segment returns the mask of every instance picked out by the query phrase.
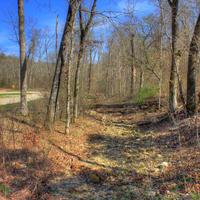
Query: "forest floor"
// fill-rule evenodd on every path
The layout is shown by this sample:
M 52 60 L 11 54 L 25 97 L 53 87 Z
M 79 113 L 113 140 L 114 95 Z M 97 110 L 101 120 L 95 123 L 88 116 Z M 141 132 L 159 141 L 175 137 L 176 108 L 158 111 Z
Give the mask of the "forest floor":
M 86 112 L 84 117 L 80 117 L 76 123 L 71 126 L 70 134 L 64 135 L 64 122 L 58 122 L 53 133 L 48 133 L 43 130 L 40 118 L 40 111 L 35 118 L 25 119 L 10 112 L 4 112 L 0 119 L 0 160 L 0 199 L 23 200 L 27 199 L 78 200 L 148 200 L 175 200 L 177 199 L 200 200 L 200 148 L 198 144 L 198 126 L 200 123 L 200 118 L 183 119 L 181 112 L 178 116 L 179 120 L 174 124 L 170 121 L 165 109 L 158 111 L 154 102 L 149 102 L 141 106 L 130 104 L 98 105 Z

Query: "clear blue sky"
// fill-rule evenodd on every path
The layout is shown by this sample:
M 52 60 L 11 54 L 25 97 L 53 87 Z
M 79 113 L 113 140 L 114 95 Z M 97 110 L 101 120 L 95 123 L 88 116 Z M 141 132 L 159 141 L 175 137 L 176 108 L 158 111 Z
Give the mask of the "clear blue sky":
M 67 0 L 25 0 L 25 19 L 28 24 L 34 24 L 35 27 L 39 28 L 43 28 L 47 27 L 53 34 L 55 31 L 55 21 L 56 15 L 59 15 L 60 27 L 63 26 L 65 20 L 67 9 Z M 14 32 L 11 24 L 11 17 L 16 23 L 17 17 L 17 0 L 1 0 L 0 3 L 0 50 L 7 54 L 18 55 L 19 51 L 18 45 L 14 39 L 15 37 L 13 33 Z M 105 11 L 107 10 L 112 11 L 121 11 L 125 9 L 127 0 L 98 0 L 97 11 Z M 149 14 L 154 12 L 155 8 L 149 0 L 138 0 L 138 3 L 135 4 L 135 12 L 137 16 L 141 17 Z M 107 32 L 106 28 L 101 27 L 101 28 L 96 30 L 103 32 Z M 26 31 L 28 36 L 28 31 L 29 27 L 26 26 Z M 61 35 L 61 28 L 60 33 Z

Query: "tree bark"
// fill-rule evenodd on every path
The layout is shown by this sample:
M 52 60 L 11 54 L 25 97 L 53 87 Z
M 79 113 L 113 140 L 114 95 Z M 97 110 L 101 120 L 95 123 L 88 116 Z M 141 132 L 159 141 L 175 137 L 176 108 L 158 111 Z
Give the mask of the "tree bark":
M 178 29 L 177 18 L 178 10 L 178 6 L 179 0 L 168 0 L 169 4 L 171 8 L 172 22 L 172 54 L 171 69 L 169 85 L 169 108 L 170 112 L 174 113 L 177 106 L 177 79 L 178 67 L 176 62 L 176 58 L 178 55 L 177 45 Z
M 187 113 L 190 115 L 194 114 L 196 109 L 196 69 L 197 69 L 199 64 L 198 62 L 199 58 L 198 56 L 199 52 L 200 34 L 200 13 L 197 20 L 197 21 L 192 39 L 190 46 L 188 62 L 188 66 L 187 81 L 187 106 L 186 104 L 187 109 Z
M 69 41 L 71 33 L 72 33 L 74 21 L 75 21 L 75 17 L 81 2 L 81 0 L 70 0 L 67 17 L 61 42 L 60 47 L 57 58 L 56 66 L 53 81 L 51 91 L 48 104 L 46 121 L 45 125 L 47 129 L 52 130 L 55 119 L 55 117 L 57 105 L 58 96 L 60 87 L 61 76 L 63 69 L 63 68 L 66 64 L 66 59 Z
M 24 0 L 18 0 L 18 8 L 19 26 L 19 37 L 20 55 L 20 105 L 21 103 L 20 108 L 21 114 L 26 116 L 28 114 L 27 97 L 27 68 L 26 49 L 26 41 L 25 36 L 24 17 Z

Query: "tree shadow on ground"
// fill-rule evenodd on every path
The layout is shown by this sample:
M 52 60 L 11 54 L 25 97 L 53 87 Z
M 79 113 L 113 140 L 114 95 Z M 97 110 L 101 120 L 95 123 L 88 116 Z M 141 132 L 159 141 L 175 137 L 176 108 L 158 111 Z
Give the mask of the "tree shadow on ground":
M 88 142 L 92 145 L 90 151 L 92 156 L 102 156 L 111 162 L 117 163 L 117 165 L 121 166 L 121 169 L 126 170 L 128 173 L 144 165 L 146 166 L 146 172 L 139 175 L 147 177 L 147 173 L 150 176 L 154 186 L 158 188 L 164 193 L 169 189 L 176 190 L 182 192 L 187 190 L 186 188 L 190 186 L 195 188 L 199 183 L 199 178 L 193 176 L 197 176 L 200 177 L 200 173 L 195 171 L 200 167 L 200 154 L 198 154 L 199 150 L 197 146 L 196 135 L 196 129 L 184 128 L 184 130 L 181 130 L 181 137 L 180 134 L 180 130 L 170 133 L 162 135 L 154 136 L 150 134 L 143 137 L 135 136 L 125 136 L 127 137 L 99 134 L 95 133 L 90 136 Z M 167 166 L 166 171 L 160 171 L 159 175 L 154 173 L 152 169 L 147 167 L 149 163 L 154 161 L 156 165 L 157 164 L 156 168 L 162 168 L 161 162 L 170 162 L 170 166 Z M 191 150 L 194 151 L 196 148 L 196 153 L 191 159 L 190 155 L 190 162 L 187 158 L 187 155 L 192 153 Z M 180 151 L 179 156 L 171 156 L 176 155 L 176 151 Z M 161 157 L 163 158 L 159 160 L 158 156 Z
M 158 115 L 157 115 L 154 117 L 151 116 L 146 118 L 144 121 L 139 121 L 135 124 L 137 124 L 137 129 L 142 132 L 149 132 L 151 131 L 155 133 L 163 132 L 162 131 L 171 128 L 173 124 L 168 114 L 169 113 L 163 113 Z
M 143 194 L 141 189 L 136 186 L 137 182 L 134 180 L 130 181 L 123 181 L 123 179 L 119 180 L 112 180 L 117 175 L 112 175 L 105 170 L 93 170 L 90 168 L 81 169 L 79 173 L 72 177 L 66 178 L 68 179 L 63 179 L 59 182 L 51 185 L 51 192 L 54 196 L 54 199 L 60 199 L 64 198 L 72 200 L 85 200 L 83 199 L 92 200 L 97 200 L 95 199 L 104 200 L 112 200 L 122 199 L 131 200 L 135 199 L 139 200 L 143 199 L 145 200 L 148 198 L 143 198 Z M 91 177 L 97 177 L 98 181 L 95 180 L 95 178 L 92 179 Z
M 102 156 L 110 161 L 114 160 L 118 162 L 118 167 L 116 171 L 114 167 L 113 168 L 100 165 L 90 162 L 94 167 L 83 167 L 79 169 L 78 173 L 71 177 L 61 179 L 60 181 L 50 185 L 51 191 L 58 199 L 64 196 L 71 200 L 88 199 L 98 199 L 102 200 L 123 199 L 131 200 L 135 199 L 142 200 L 140 199 L 149 200 L 154 199 L 166 195 L 168 191 L 172 191 L 182 195 L 190 188 L 194 188 L 199 185 L 199 180 L 194 172 L 197 170 L 200 163 L 197 155 L 192 158 L 194 160 L 187 160 L 187 154 L 180 160 L 175 157 L 174 156 L 173 165 L 163 171 L 161 170 L 159 174 L 144 173 L 136 172 L 133 165 L 128 165 L 130 163 L 124 163 L 120 161 L 130 160 L 130 154 L 128 157 L 126 153 L 128 147 L 128 149 L 134 159 L 134 161 L 143 162 L 143 158 L 138 157 L 134 157 L 134 151 L 132 151 L 133 138 L 128 138 L 129 142 L 127 144 L 127 140 L 120 137 L 107 137 L 101 134 L 92 134 L 88 142 L 92 144 L 90 161 L 92 158 L 93 154 Z M 161 154 L 166 153 L 166 147 L 161 147 L 163 145 L 155 142 L 154 145 L 161 148 Z M 143 140 L 141 144 L 137 144 L 140 149 L 149 148 L 149 144 L 143 143 Z M 169 151 L 175 151 L 172 147 L 167 147 Z M 151 196 L 152 191 L 156 192 L 156 196 Z M 191 150 L 186 149 L 188 153 Z M 128 169 L 126 169 L 125 165 L 127 165 Z M 95 146 L 98 146 L 95 150 Z

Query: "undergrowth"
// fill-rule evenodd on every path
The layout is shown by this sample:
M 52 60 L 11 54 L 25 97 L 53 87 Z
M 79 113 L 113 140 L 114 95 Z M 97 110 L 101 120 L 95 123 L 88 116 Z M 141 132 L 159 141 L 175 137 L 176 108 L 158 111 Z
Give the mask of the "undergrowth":
M 140 104 L 141 104 L 145 103 L 146 100 L 154 97 L 157 95 L 159 88 L 154 86 L 146 86 L 142 88 L 138 91 L 138 92 L 134 101 L 135 103 Z

